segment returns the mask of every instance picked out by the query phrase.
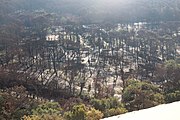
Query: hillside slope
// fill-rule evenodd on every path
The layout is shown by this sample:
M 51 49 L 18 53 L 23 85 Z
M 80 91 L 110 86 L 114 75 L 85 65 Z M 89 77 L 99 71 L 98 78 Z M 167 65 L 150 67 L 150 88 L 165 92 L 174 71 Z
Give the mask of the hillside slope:
M 142 21 L 175 21 L 180 20 L 180 1 L 178 0 L 150 0 L 152 1 L 146 0 L 131 0 L 127 1 L 123 0 L 73 0 L 10 0 L 6 1 L 2 0 L 0 3 L 1 8 L 1 11 L 6 11 L 10 10 L 14 11 L 19 10 L 33 11 L 34 10 L 43 9 L 46 11 L 50 12 L 54 12 L 62 16 L 67 15 L 72 15 L 78 17 L 82 17 L 80 18 L 84 20 L 88 20 L 91 22 L 98 22 L 111 21 L 115 22 Z

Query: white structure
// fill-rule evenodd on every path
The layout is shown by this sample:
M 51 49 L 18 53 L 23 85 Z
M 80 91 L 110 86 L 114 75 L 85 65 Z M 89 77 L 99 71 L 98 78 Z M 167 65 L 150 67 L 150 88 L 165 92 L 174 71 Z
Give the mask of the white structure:
M 107 118 L 101 120 L 180 120 L 180 101 L 178 102 L 176 102 L 168 104 L 164 104 L 154 107 L 142 110 L 131 112 L 124 114 L 120 115 Z
M 59 35 L 47 35 L 46 37 L 46 41 L 57 41 L 59 39 Z

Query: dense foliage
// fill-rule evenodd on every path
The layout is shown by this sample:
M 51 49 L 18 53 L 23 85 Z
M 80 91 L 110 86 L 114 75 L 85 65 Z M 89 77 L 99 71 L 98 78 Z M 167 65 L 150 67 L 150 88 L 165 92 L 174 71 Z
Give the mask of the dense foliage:
M 122 99 L 123 98 L 124 103 L 126 103 L 126 106 L 129 111 L 140 110 L 138 109 L 143 109 L 155 106 L 159 104 L 165 103 L 164 102 L 164 97 L 160 90 L 157 86 L 150 83 L 131 80 L 127 82 L 129 83 L 128 84 L 124 91 L 123 95 Z
M 79 120 L 98 120 L 102 118 L 103 116 L 106 117 L 106 115 L 104 116 L 102 112 L 97 109 L 97 110 L 91 106 L 91 103 L 87 103 L 89 104 L 87 105 L 77 102 L 76 103 L 71 100 L 66 100 L 64 99 L 60 100 L 60 103 L 56 102 L 49 102 L 44 99 L 34 99 L 27 95 L 27 92 L 24 87 L 20 86 L 21 87 L 15 87 L 7 90 L 0 93 L 0 118 L 3 120 L 7 120 L 5 119 L 12 120 L 16 119 L 29 120 Z M 117 107 L 122 103 L 118 102 L 116 98 L 110 98 L 114 101 L 111 102 L 112 106 L 110 107 L 119 108 L 117 109 L 110 109 L 110 111 L 106 111 L 106 113 L 109 116 L 120 114 L 126 112 L 125 108 L 121 108 Z M 77 98 L 71 98 L 74 99 L 73 101 L 82 101 L 81 99 Z M 102 101 L 109 101 L 109 99 L 105 99 Z M 108 108 L 103 110 L 104 113 L 104 110 L 109 110 Z M 61 108 L 61 104 L 63 103 L 62 107 Z M 101 107 L 102 105 L 98 106 Z M 115 113 L 112 112 L 116 111 L 115 112 Z
M 163 85 L 163 87 L 165 94 L 165 98 L 167 102 L 172 102 L 180 100 L 180 75 L 179 76 L 180 70 L 180 64 L 178 62 L 171 60 L 169 62 L 168 60 L 165 64 L 164 69 L 166 73 L 166 76 L 163 77 L 165 77 Z
M 93 99 L 92 98 L 91 103 L 95 109 L 97 109 L 103 112 L 104 113 L 104 117 L 114 116 L 115 115 L 122 114 L 127 112 L 126 108 L 124 108 L 123 104 L 116 98 L 109 98 L 105 99 L 105 98 L 103 99 Z

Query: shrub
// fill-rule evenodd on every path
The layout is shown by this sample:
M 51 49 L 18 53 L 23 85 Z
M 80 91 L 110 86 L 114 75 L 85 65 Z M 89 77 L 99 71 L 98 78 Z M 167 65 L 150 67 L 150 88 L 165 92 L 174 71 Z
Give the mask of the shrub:
M 86 116 L 86 120 L 99 120 L 103 117 L 103 113 L 100 111 L 93 108 L 91 108 L 88 112 L 87 110 Z
M 92 106 L 96 109 L 101 111 L 105 111 L 107 109 L 116 108 L 120 107 L 124 107 L 122 103 L 116 98 L 114 97 L 110 97 L 112 98 L 105 98 L 101 100 L 99 99 L 92 99 L 90 103 L 91 103 Z
M 166 102 L 168 103 L 176 101 L 179 101 L 180 99 L 180 91 L 179 90 L 169 93 L 166 94 L 165 97 Z
M 124 108 L 110 108 L 112 109 L 107 109 L 104 113 L 104 117 L 108 117 L 122 114 L 127 112 L 128 111 Z
M 119 102 L 117 98 L 113 97 L 109 98 L 105 99 L 105 98 L 101 100 L 97 99 L 95 99 L 91 100 L 91 103 L 94 108 L 101 111 L 103 114 L 104 112 L 104 117 L 108 117 L 110 116 L 117 115 L 127 112 L 126 108 L 124 108 L 124 106 L 120 101 Z
M 31 110 L 37 102 L 37 101 L 27 97 L 27 93 L 26 89 L 22 86 L 15 86 L 15 87 L 7 89 L 5 90 L 7 91 L 0 92 L 0 118 L 1 120 L 5 119 L 8 120 L 13 119 L 18 120 L 25 115 L 27 115 L 31 114 Z
M 21 119 L 23 120 L 64 120 L 61 116 L 53 114 L 54 115 L 45 114 L 43 115 L 37 115 L 25 116 Z
M 98 120 L 102 118 L 103 117 L 103 113 L 100 112 L 100 111 L 93 109 L 95 108 L 88 107 L 83 104 L 79 104 L 81 105 L 75 105 L 72 110 L 67 112 L 64 114 L 64 118 L 66 118 L 68 120 Z
M 110 100 L 108 99 L 101 99 L 103 100 L 97 99 L 92 99 L 91 102 L 92 106 L 96 109 L 101 111 L 105 111 L 105 110 L 110 108 Z
M 47 114 L 54 115 L 52 114 L 56 115 L 60 115 L 62 110 L 59 104 L 60 103 L 54 102 L 46 102 L 48 103 L 41 104 L 37 106 L 38 107 L 32 110 L 33 115 L 40 115 Z
M 75 105 L 72 110 L 65 113 L 64 115 L 67 120 L 85 120 L 86 114 L 86 110 L 87 112 L 86 108 L 87 109 L 85 105 L 83 104 L 79 105 Z
M 117 99 L 119 98 L 114 97 L 110 97 L 112 98 L 108 98 L 110 99 L 108 100 L 110 104 L 110 108 L 115 108 L 124 107 L 124 105 Z
M 47 103 L 39 104 L 36 108 L 32 109 L 32 115 L 26 116 L 23 117 L 22 120 L 63 120 L 62 115 L 61 117 L 61 112 L 62 110 L 59 104 L 60 103 L 54 102 L 45 102 Z

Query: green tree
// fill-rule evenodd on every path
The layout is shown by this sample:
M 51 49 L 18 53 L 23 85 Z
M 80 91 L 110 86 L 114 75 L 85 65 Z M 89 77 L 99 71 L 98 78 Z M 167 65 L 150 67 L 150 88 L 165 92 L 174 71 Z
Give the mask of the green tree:
M 179 101 L 180 99 L 180 74 L 179 76 L 180 70 L 180 64 L 179 64 L 175 61 L 173 60 L 169 60 L 171 61 L 167 61 L 165 64 L 165 79 L 162 85 L 163 87 L 164 92 L 165 94 L 165 98 L 166 102 L 170 102 Z
M 127 110 L 124 106 L 117 98 L 112 97 L 110 98 L 106 98 L 99 100 L 101 99 L 93 99 L 92 98 L 91 103 L 95 109 L 100 110 L 104 115 L 104 117 L 110 117 L 110 116 L 122 114 L 127 112 Z
M 86 108 L 87 109 L 85 105 L 83 104 L 79 105 L 75 105 L 72 110 L 73 111 L 66 112 L 65 114 L 65 118 L 67 118 L 69 120 L 85 120 L 86 114 L 86 110 L 87 112 Z
M 23 116 L 23 118 L 21 119 L 26 120 L 63 120 L 63 117 L 61 115 L 62 109 L 59 104 L 60 103 L 54 102 L 45 102 L 47 103 L 39 104 L 36 108 L 32 109 L 32 115 L 26 116 L 27 115 Z
M 90 107 L 85 106 L 84 104 L 79 104 L 81 105 L 75 105 L 72 110 L 65 113 L 64 115 L 65 119 L 70 120 L 98 120 L 102 118 L 103 117 L 103 113 L 100 112 L 100 111 Z
M 126 108 L 130 111 L 132 111 L 147 108 L 155 106 L 159 104 L 165 103 L 164 102 L 164 98 L 163 94 L 162 94 L 160 89 L 155 85 L 147 82 L 143 82 L 136 80 L 130 80 L 126 83 L 129 85 L 125 88 L 123 95 L 122 94 L 122 99 L 125 104 Z

